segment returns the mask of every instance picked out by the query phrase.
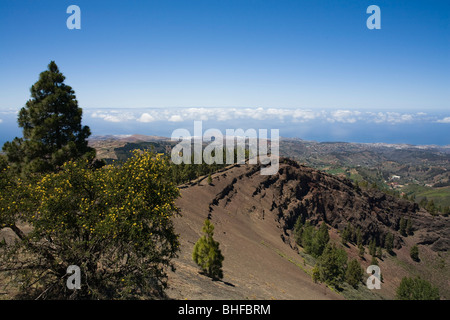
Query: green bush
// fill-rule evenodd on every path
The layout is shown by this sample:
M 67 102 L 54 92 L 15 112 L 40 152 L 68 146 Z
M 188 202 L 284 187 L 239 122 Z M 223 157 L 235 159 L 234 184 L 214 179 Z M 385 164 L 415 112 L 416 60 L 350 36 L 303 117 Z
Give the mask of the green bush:
M 440 300 L 439 290 L 429 282 L 419 277 L 414 278 L 404 277 L 401 281 L 396 293 L 396 298 L 399 300 Z
M 339 248 L 334 244 L 329 243 L 325 248 L 322 254 L 319 258 L 314 268 L 313 273 L 313 280 L 326 283 L 337 288 L 340 288 L 340 285 L 345 281 L 345 277 L 347 268 L 347 254 L 344 249 Z
M 216 280 L 223 278 L 222 263 L 224 258 L 219 247 L 219 243 L 213 239 L 214 227 L 210 220 L 206 219 L 203 226 L 202 231 L 204 232 L 204 236 L 203 236 L 195 243 L 192 255 L 194 261 L 202 270 L 206 275 Z
M 392 233 L 388 232 L 385 239 L 385 248 L 388 253 L 391 254 L 393 253 L 394 243 L 394 237 Z
M 89 168 L 88 161 L 66 162 L 58 172 L 44 175 L 34 183 L 11 179 L 9 187 L 0 191 L 1 209 L 0 221 L 14 230 L 21 240 L 14 245 L 3 247 L 1 266 L 12 269 L 13 283 L 20 283 L 20 296 L 28 298 L 93 299 L 149 298 L 162 296 L 167 283 L 166 268 L 172 266 L 171 259 L 175 257 L 179 246 L 178 237 L 173 230 L 172 215 L 178 211 L 174 203 L 179 194 L 178 188 L 167 180 L 168 160 L 147 152 L 137 153 L 120 167 L 107 166 L 99 169 Z M 81 289 L 74 291 L 68 290 L 65 284 L 67 268 L 70 264 L 80 266 L 82 278 Z M 24 234 L 17 225 L 18 218 L 31 227 L 31 232 Z M 15 199 L 19 193 L 9 193 L 12 187 L 20 191 L 21 199 Z M 15 201 L 15 206 L 5 207 L 5 203 Z
M 419 250 L 417 245 L 415 245 L 411 247 L 410 252 L 410 257 L 415 261 L 420 261 L 419 254 Z
M 311 254 L 313 257 L 318 258 L 323 252 L 330 239 L 326 223 L 322 223 L 317 230 L 308 220 L 304 225 L 301 222 L 301 218 L 299 217 L 294 227 L 294 236 L 298 245 L 302 246 L 307 254 Z
M 361 282 L 363 275 L 363 269 L 360 264 L 356 259 L 352 259 L 348 264 L 348 265 L 345 278 L 347 283 L 356 289 L 358 288 L 358 284 Z

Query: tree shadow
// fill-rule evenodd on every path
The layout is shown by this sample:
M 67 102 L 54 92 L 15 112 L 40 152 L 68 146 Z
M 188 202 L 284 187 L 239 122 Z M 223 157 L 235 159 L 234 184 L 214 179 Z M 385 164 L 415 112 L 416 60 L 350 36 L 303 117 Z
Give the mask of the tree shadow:
M 394 257 L 395 257 L 398 255 L 393 251 L 389 252 L 387 252 L 388 254 Z
M 233 287 L 235 287 L 235 285 L 229 282 L 223 281 L 222 281 L 225 285 Z
M 226 285 L 231 287 L 235 287 L 235 285 L 230 282 L 224 281 L 218 278 L 211 278 L 207 273 L 203 271 L 199 271 L 198 273 L 206 277 L 211 279 L 211 281 L 216 282 L 221 282 Z

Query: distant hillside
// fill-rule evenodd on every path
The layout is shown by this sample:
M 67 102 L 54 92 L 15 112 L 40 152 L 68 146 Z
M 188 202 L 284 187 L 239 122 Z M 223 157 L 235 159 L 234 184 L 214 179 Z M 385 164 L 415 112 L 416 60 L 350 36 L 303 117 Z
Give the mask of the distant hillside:
M 314 167 L 327 169 L 338 168 L 357 168 L 362 167 L 371 170 L 384 180 L 388 180 L 394 175 L 399 176 L 402 183 L 412 183 L 427 184 L 443 186 L 450 185 L 450 147 L 404 145 L 347 143 L 343 142 L 331 143 L 321 143 L 296 139 L 283 139 L 280 145 L 282 155 Z
M 419 203 L 423 200 L 433 200 L 437 211 L 449 214 L 450 196 L 450 146 L 421 146 L 386 144 L 381 143 L 369 144 L 338 142 L 340 143 L 321 143 L 296 139 L 283 139 L 280 145 L 280 153 L 299 162 L 325 171 L 334 174 L 345 176 L 355 181 L 366 181 L 370 184 L 375 184 L 379 188 L 393 191 L 399 195 L 405 194 Z
M 124 161 L 130 157 L 131 157 L 133 150 L 138 149 L 142 150 L 147 149 L 153 150 L 158 153 L 168 153 L 175 143 L 171 142 L 169 138 L 156 136 L 132 135 L 120 135 L 116 136 L 109 135 L 105 136 L 95 136 L 89 139 L 89 145 L 97 150 L 97 157 L 104 160 L 108 163 L 112 163 L 114 161 Z
M 421 146 L 373 143 L 321 142 L 307 141 L 299 139 L 281 138 L 280 147 L 280 155 L 316 168 L 330 170 L 334 169 L 365 168 L 374 172 L 385 180 L 389 180 L 394 174 L 400 177 L 400 182 L 409 183 L 429 184 L 438 187 L 450 186 L 450 146 L 443 147 L 439 146 Z M 155 136 L 133 135 L 125 136 L 95 136 L 90 139 L 90 144 L 97 149 L 100 158 L 111 159 L 117 159 L 117 153 L 122 153 L 125 145 L 130 144 L 126 149 L 137 148 L 146 148 L 151 141 L 155 147 L 163 147 L 167 149 L 176 144 L 170 138 Z M 360 173 L 369 175 L 368 171 Z
M 365 181 L 370 184 L 375 184 L 379 188 L 393 191 L 399 196 L 404 193 L 419 203 L 424 199 L 433 201 L 436 207 L 442 214 L 450 205 L 450 146 L 417 146 L 402 144 L 366 143 L 368 144 L 339 142 L 322 143 L 298 139 L 282 138 L 280 142 L 280 155 L 294 160 L 298 162 L 324 171 L 332 174 L 345 176 L 354 181 Z M 176 143 L 165 137 L 136 135 L 129 135 L 125 136 L 98 136 L 90 139 L 90 145 L 96 148 L 98 157 L 104 159 L 109 163 L 116 160 L 123 160 L 130 156 L 133 149 L 141 149 L 152 148 L 157 152 L 169 153 L 171 149 Z

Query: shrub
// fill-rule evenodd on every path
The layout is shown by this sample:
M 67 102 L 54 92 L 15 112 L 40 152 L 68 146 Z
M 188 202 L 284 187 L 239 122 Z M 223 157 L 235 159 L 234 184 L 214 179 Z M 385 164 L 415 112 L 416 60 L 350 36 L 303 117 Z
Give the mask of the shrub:
M 322 223 L 317 230 L 308 220 L 304 225 L 301 222 L 301 218 L 299 217 L 294 227 L 294 233 L 297 244 L 298 244 L 304 248 L 306 253 L 311 255 L 317 258 L 321 255 L 324 250 L 330 239 L 326 223 Z
M 394 242 L 394 238 L 393 234 L 389 232 L 386 236 L 385 241 L 385 248 L 388 253 L 391 254 L 393 253 Z
M 66 162 L 59 172 L 46 174 L 34 184 L 22 182 L 16 183 L 24 199 L 20 201 L 19 208 L 1 209 L 1 219 L 14 229 L 21 240 L 15 244 L 4 248 L 2 254 L 6 257 L 0 263 L 14 269 L 13 276 L 16 283 L 21 282 L 20 294 L 28 298 L 85 299 L 113 299 L 162 296 L 167 283 L 166 268 L 172 266 L 171 259 L 176 256 L 179 245 L 178 238 L 174 231 L 172 217 L 177 210 L 174 202 L 180 192 L 172 183 L 167 181 L 168 160 L 148 152 L 136 153 L 120 167 L 109 166 L 99 169 L 89 168 L 88 161 Z M 81 269 L 82 281 L 80 290 L 70 291 L 65 284 L 66 272 L 68 265 L 76 265 Z M 32 227 L 31 233 L 25 234 L 16 224 L 16 211 L 21 213 L 20 219 Z M 9 196 L 2 192 L 2 197 Z
M 404 277 L 401 281 L 396 293 L 396 298 L 399 300 L 439 300 L 440 298 L 439 292 L 438 288 L 434 286 L 429 282 L 419 277 L 414 278 Z
M 348 265 L 345 278 L 347 283 L 356 289 L 357 288 L 359 283 L 362 279 L 363 273 L 363 269 L 359 263 L 356 259 L 352 259 L 348 264 Z
M 340 248 L 337 248 L 335 244 L 329 244 L 325 248 L 323 253 L 318 260 L 315 267 L 314 266 L 313 279 L 315 281 L 324 282 L 339 289 L 341 283 L 345 280 L 345 276 L 347 267 L 347 256 L 346 251 Z
M 192 256 L 194 261 L 202 270 L 206 275 L 214 279 L 223 279 L 222 263 L 224 258 L 219 248 L 219 243 L 213 239 L 214 227 L 210 220 L 206 219 L 203 226 L 202 230 L 205 234 L 195 243 Z
M 415 261 L 420 261 L 419 254 L 419 250 L 417 245 L 415 245 L 411 247 L 410 252 L 410 257 Z

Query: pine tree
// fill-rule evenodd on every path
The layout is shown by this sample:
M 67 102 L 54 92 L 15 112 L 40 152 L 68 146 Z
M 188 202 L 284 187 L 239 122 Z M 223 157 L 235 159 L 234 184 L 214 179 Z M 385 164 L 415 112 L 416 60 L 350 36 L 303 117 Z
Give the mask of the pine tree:
M 437 209 L 435 204 L 434 201 L 435 200 L 430 200 L 427 205 L 426 208 L 426 210 L 430 212 L 430 213 L 434 215 L 435 214 L 437 213 Z
M 381 259 L 382 257 L 382 248 L 381 247 L 377 247 L 377 251 L 376 256 Z
M 354 183 L 354 188 L 356 192 L 360 193 L 361 191 L 361 189 L 359 185 L 359 182 L 356 180 Z
M 359 184 L 360 187 L 366 189 L 368 188 L 368 181 L 364 180 L 362 180 Z
M 351 226 L 352 225 L 348 224 L 347 225 L 343 231 L 342 230 L 341 239 L 342 243 L 345 245 L 347 244 L 347 242 L 351 241 L 352 233 Z
M 223 278 L 222 263 L 224 258 L 219 247 L 219 243 L 213 239 L 214 230 L 214 226 L 209 219 L 206 219 L 203 226 L 202 230 L 204 234 L 195 244 L 192 256 L 194 261 L 202 270 L 205 274 L 215 280 Z
M 385 248 L 388 253 L 392 254 L 393 252 L 394 242 L 394 238 L 392 234 L 392 233 L 389 232 L 386 236 L 385 241 Z
M 428 201 L 426 195 L 425 197 L 421 199 L 419 203 L 420 207 L 425 208 L 428 206 Z
M 410 256 L 413 260 L 417 262 L 420 261 L 419 256 L 419 250 L 417 245 L 415 245 L 411 247 L 410 252 Z
M 356 259 L 352 259 L 348 264 L 348 266 L 346 272 L 346 282 L 356 289 L 358 288 L 358 284 L 362 279 L 363 273 L 363 269 L 360 264 Z
M 359 257 L 363 259 L 364 259 L 365 249 L 363 245 L 361 243 L 359 246 L 358 244 L 359 253 Z
M 400 219 L 399 226 L 399 231 L 402 236 L 407 236 L 406 228 L 407 226 L 407 222 L 405 218 L 401 217 Z
M 356 238 L 355 240 L 357 245 L 362 244 L 363 242 L 362 233 L 360 228 L 359 226 L 356 230 L 355 234 Z
M 303 229 L 301 237 L 301 246 L 306 250 L 304 251 L 308 254 L 312 254 L 313 250 L 313 243 L 316 231 L 313 225 L 311 225 L 310 221 L 306 221 L 302 229 Z
M 65 77 L 59 70 L 55 62 L 51 61 L 47 70 L 41 73 L 39 79 L 30 89 L 31 97 L 20 111 L 18 117 L 18 124 L 23 130 L 23 138 L 16 138 L 11 142 L 7 142 L 3 147 L 9 162 L 20 172 L 26 173 L 31 172 L 44 172 L 53 171 L 69 160 L 85 157 L 93 159 L 96 151 L 88 146 L 87 138 L 91 135 L 89 127 L 81 125 L 82 115 L 82 109 L 78 105 L 73 89 L 64 83 Z
M 373 256 L 376 256 L 376 242 L 375 240 L 371 240 L 369 244 L 369 254 Z
M 299 216 L 296 221 L 296 222 L 294 226 L 294 238 L 296 243 L 301 246 L 302 244 L 301 238 L 302 240 L 303 226 L 302 218 L 303 217 Z
M 317 230 L 310 222 L 311 221 L 307 221 L 303 225 L 299 216 L 294 227 L 294 234 L 297 244 L 303 247 L 306 253 L 311 255 L 316 258 L 320 256 L 328 243 L 330 239 L 327 226 L 324 221 Z
M 413 226 L 412 221 L 413 220 L 409 219 L 407 221 L 406 229 L 406 233 L 409 235 L 413 235 Z
M 319 259 L 316 264 L 313 271 L 313 280 L 316 281 L 324 282 L 337 288 L 339 288 L 341 283 L 345 280 L 345 276 L 347 267 L 347 255 L 346 251 L 338 247 L 334 244 L 328 243 Z
M 446 206 L 443 208 L 443 212 L 442 212 L 444 216 L 448 216 L 450 213 L 450 206 Z
M 330 239 L 329 233 L 328 232 L 328 228 L 325 222 L 323 222 L 320 226 L 318 230 L 315 234 L 312 244 L 312 248 L 311 252 L 313 256 L 318 257 L 322 254 L 324 250 Z

